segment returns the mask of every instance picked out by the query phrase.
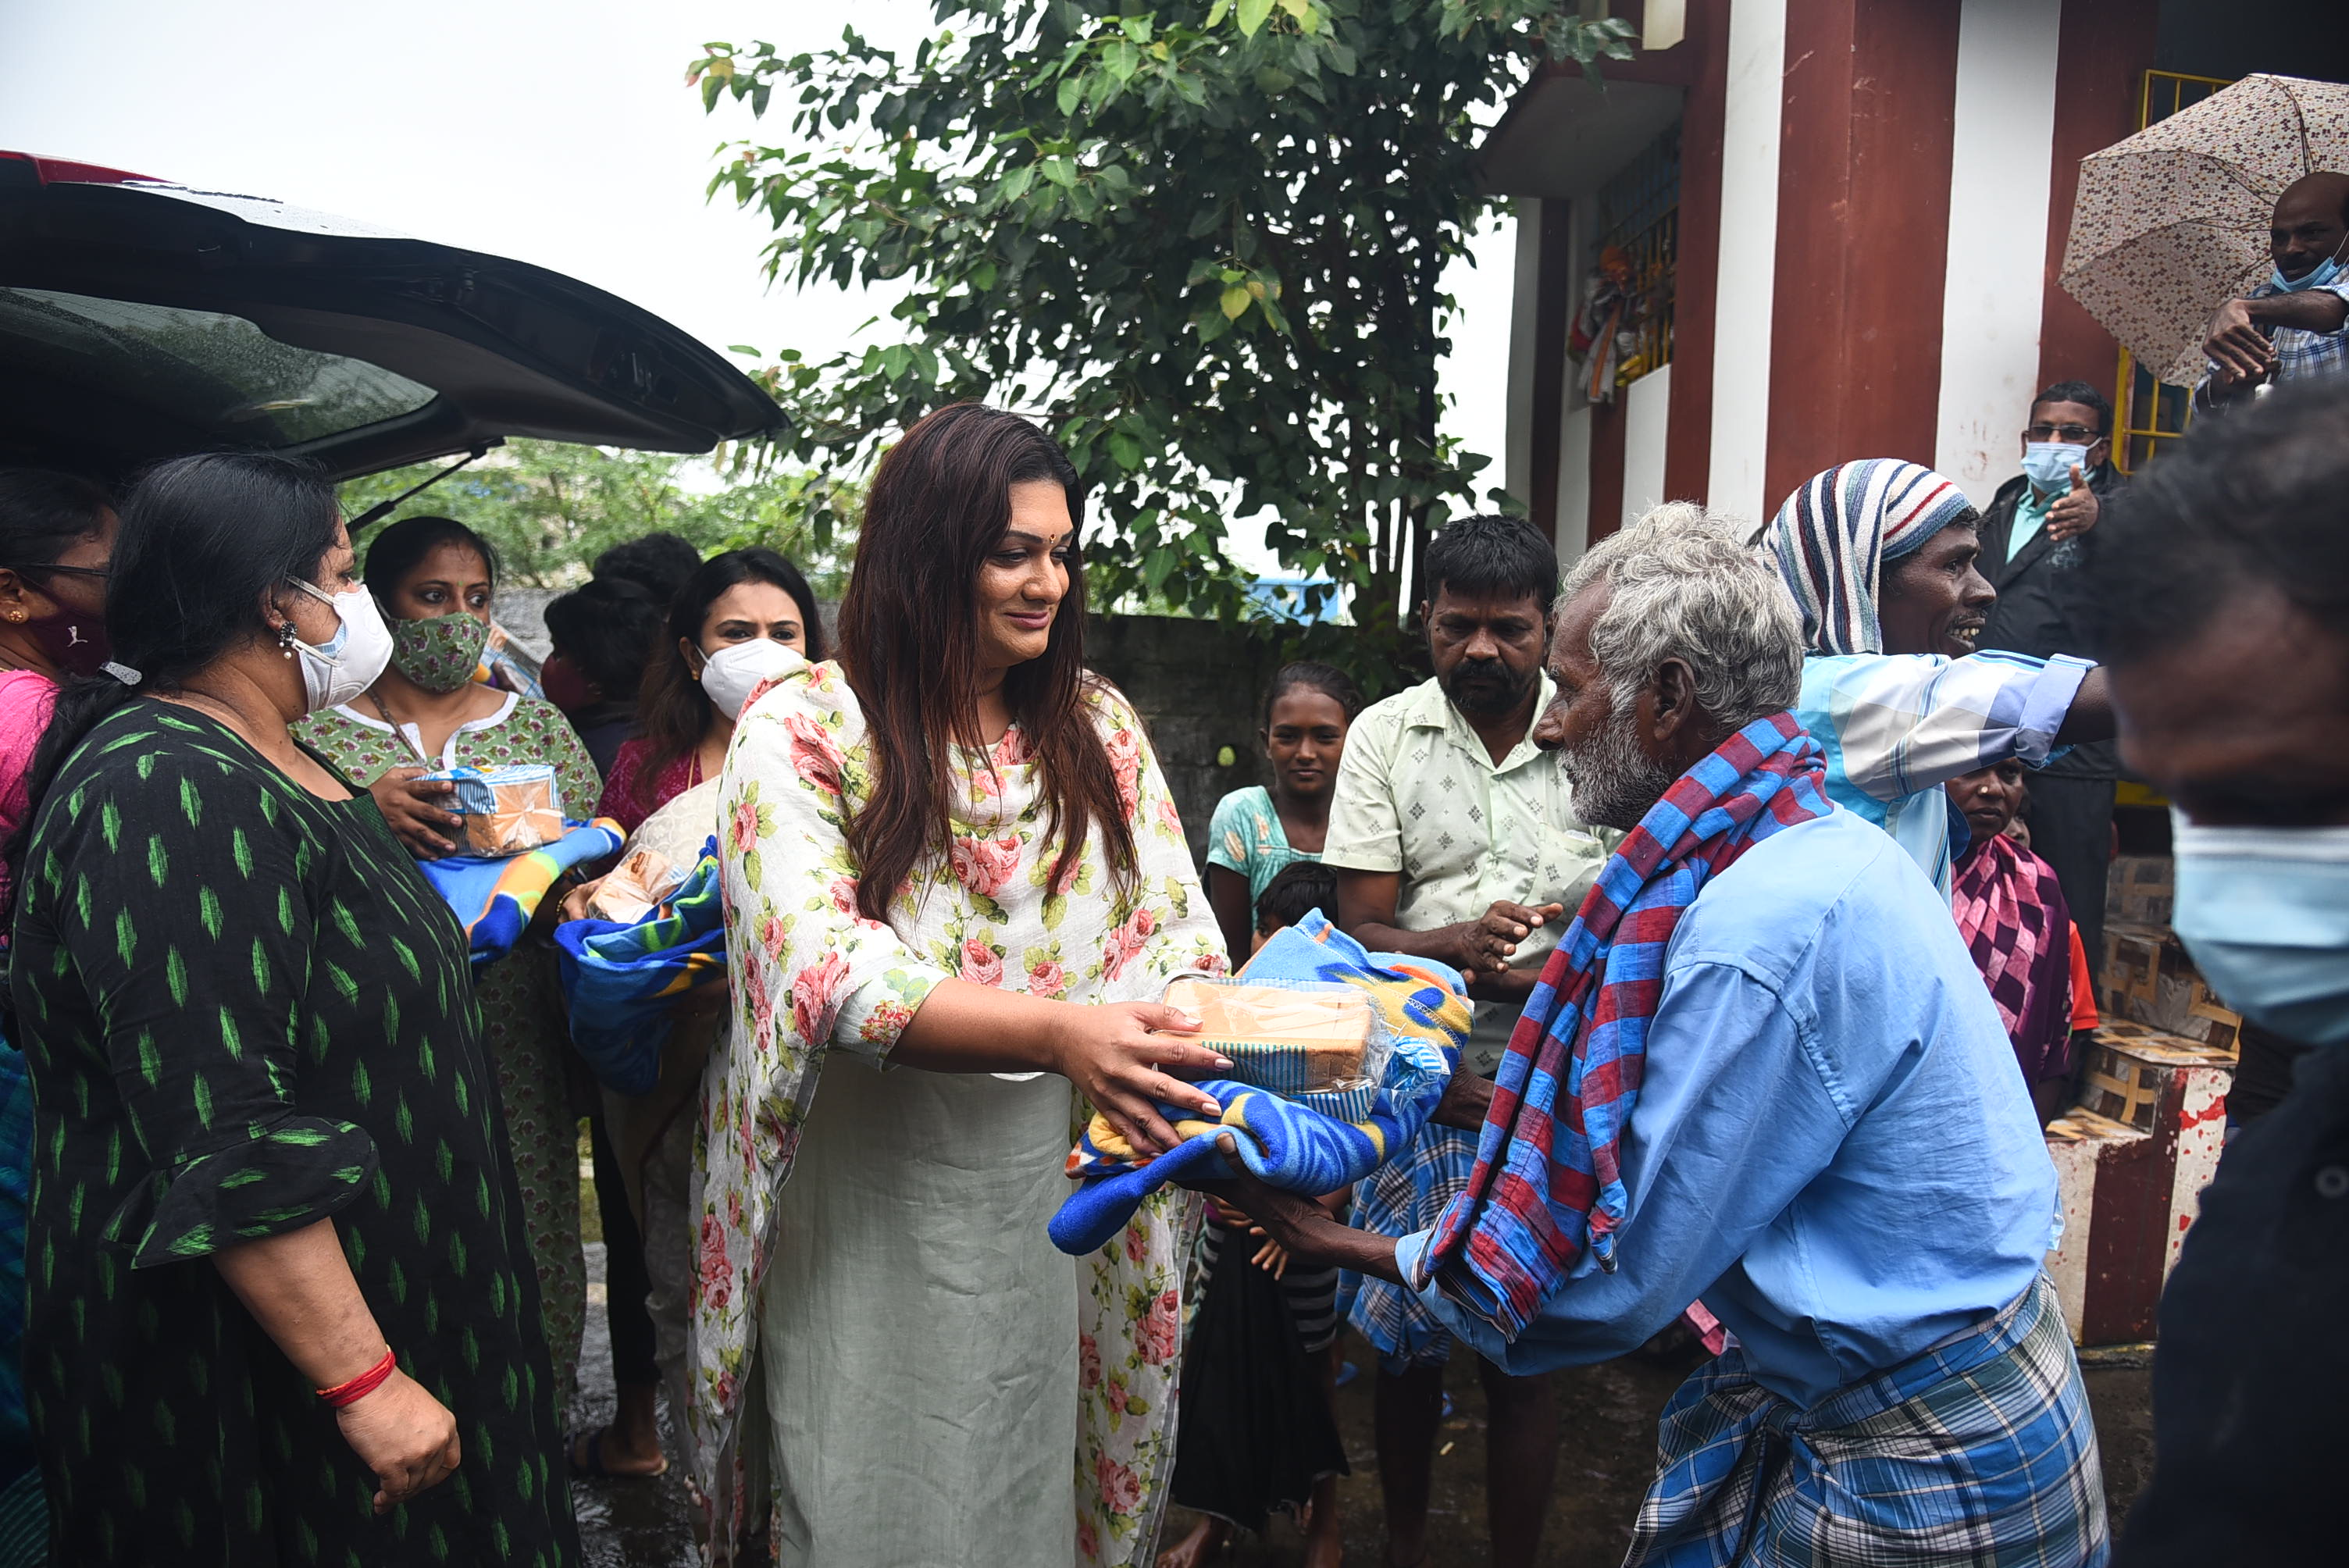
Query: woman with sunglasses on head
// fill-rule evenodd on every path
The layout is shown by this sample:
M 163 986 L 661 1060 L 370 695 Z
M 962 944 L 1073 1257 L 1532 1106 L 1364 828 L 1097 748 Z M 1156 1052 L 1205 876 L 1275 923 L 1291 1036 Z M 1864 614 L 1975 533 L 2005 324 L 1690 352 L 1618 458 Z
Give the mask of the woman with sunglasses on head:
M 1147 1200 L 1117 1243 L 1073 1260 L 1047 1239 L 1072 1133 L 1095 1109 L 1136 1146 L 1156 1152 L 1174 1141 L 1158 1105 L 1218 1115 L 1211 1098 L 1178 1078 L 1228 1068 L 1195 1038 L 1197 1022 L 1157 1001 L 1173 975 L 1226 965 L 1168 791 L 1132 707 L 1082 666 L 1081 491 L 1060 448 L 1019 416 L 962 404 L 932 413 L 895 441 L 874 473 L 840 624 L 840 661 L 796 665 L 741 715 L 719 786 L 719 834 L 734 1016 L 729 1042 L 704 1078 L 692 1377 L 697 1477 L 721 1540 L 737 1516 L 767 1517 L 769 1498 L 736 1496 L 736 1449 L 753 1377 L 765 1393 L 778 1561 L 788 1565 L 1147 1562 L 1172 1449 L 1183 1264 L 1197 1223 L 1197 1201 L 1168 1190 Z
M 26 812 L 25 779 L 62 679 L 95 673 L 107 655 L 104 623 L 105 579 L 119 521 L 106 491 L 88 480 L 60 472 L 0 469 L 0 843 L 14 836 Z M 5 1007 L 6 929 L 0 922 L 0 1542 L 46 1535 L 46 1506 L 25 1408 L 19 1350 L 24 1323 L 24 1237 L 30 1179 L 32 1094 L 21 1051 L 10 1037 Z M 0 859 L 0 908 L 6 905 L 10 868 Z M 0 1543 L 0 1563 L 11 1561 Z
M 724 552 L 705 562 L 686 581 L 670 611 L 667 643 L 640 688 L 637 736 L 622 744 L 597 810 L 632 833 L 648 815 L 688 789 L 717 778 L 741 705 L 768 673 L 776 645 L 820 661 L 826 652 L 814 595 L 795 565 L 771 550 L 755 547 Z
M 86 1568 L 353 1562 L 386 1568 L 457 1562 L 569 1564 L 578 1558 L 534 1279 L 467 975 L 466 935 L 362 791 L 356 792 L 292 733 L 295 720 L 364 693 L 390 657 L 391 638 L 364 589 L 330 484 L 308 468 L 271 456 L 213 453 L 160 464 L 127 496 L 109 579 L 106 672 L 63 687 L 26 786 L 33 820 L 6 851 L 17 867 L 11 995 L 33 1080 L 41 1173 L 31 1220 L 26 1387 L 49 1495 L 53 1560 Z
M 576 733 L 551 702 L 481 684 L 474 677 L 489 639 L 496 564 L 487 542 L 453 519 L 418 516 L 391 524 L 367 544 L 365 582 L 391 634 L 389 662 L 367 689 L 298 722 L 294 733 L 355 785 L 367 788 L 413 855 L 429 860 L 455 852 L 461 820 L 446 809 L 452 784 L 424 780 L 425 773 L 463 766 L 486 770 L 527 763 L 552 766 L 564 814 L 584 818 L 601 789 L 601 780 Z M 587 1283 L 580 1237 L 576 1116 L 572 1109 L 567 1068 L 568 1036 L 551 946 L 526 942 L 475 974 L 474 988 L 522 1193 L 558 1394 L 567 1407 L 583 1333 Z

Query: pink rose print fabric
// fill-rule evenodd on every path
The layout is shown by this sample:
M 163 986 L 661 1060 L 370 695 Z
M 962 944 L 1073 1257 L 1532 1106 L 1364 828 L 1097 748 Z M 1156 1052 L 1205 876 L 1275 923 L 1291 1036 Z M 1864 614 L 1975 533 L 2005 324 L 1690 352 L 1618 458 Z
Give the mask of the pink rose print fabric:
M 833 663 L 795 670 L 750 706 L 739 723 L 721 783 L 721 841 L 734 1009 L 729 1039 L 704 1078 L 695 1202 L 701 1223 L 689 1357 L 691 1478 L 722 1553 L 773 1500 L 742 1496 L 742 1408 L 756 1379 L 761 1294 L 771 1263 L 790 1247 L 774 1222 L 827 1051 L 842 1049 L 882 1065 L 932 988 L 948 979 L 1085 1004 L 1155 999 L 1174 974 L 1226 967 L 1219 935 L 1200 893 L 1173 801 L 1136 717 L 1115 689 L 1096 683 L 1084 697 L 1103 740 L 1140 859 L 1135 887 L 1120 897 L 1097 835 L 1056 885 L 1035 766 L 1016 727 L 986 755 L 966 754 L 957 764 L 950 841 L 899 891 L 884 923 L 855 915 L 858 876 L 843 825 L 870 790 L 871 759 L 864 715 Z M 1077 1343 L 1049 1356 L 1075 1416 L 1076 1451 L 1064 1480 L 1073 1503 L 1073 1560 L 1111 1568 L 1150 1563 L 1173 1462 L 1185 1258 L 1197 1231 L 1197 1201 L 1171 1191 L 1146 1202 L 1124 1233 L 1092 1257 L 1054 1260 L 1076 1292 Z M 954 1161 L 956 1150 L 875 1149 L 873 1159 Z M 945 1320 L 977 1308 L 944 1294 L 923 1308 Z M 1092 1109 L 1070 1094 L 1071 1136 Z M 1035 1357 L 1034 1346 L 1009 1346 L 1005 1355 Z

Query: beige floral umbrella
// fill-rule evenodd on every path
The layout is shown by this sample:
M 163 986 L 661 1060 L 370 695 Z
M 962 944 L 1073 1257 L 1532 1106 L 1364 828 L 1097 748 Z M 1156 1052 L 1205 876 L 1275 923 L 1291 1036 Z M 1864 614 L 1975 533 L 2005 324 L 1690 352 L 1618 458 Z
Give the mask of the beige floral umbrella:
M 2171 385 L 2192 386 L 2207 368 L 2201 345 L 2209 317 L 2222 301 L 2248 294 L 2271 275 L 2268 232 L 2273 201 L 2286 186 L 2311 171 L 2349 170 L 2349 85 L 2255 74 L 2083 160 L 2060 283 L 2144 365 Z

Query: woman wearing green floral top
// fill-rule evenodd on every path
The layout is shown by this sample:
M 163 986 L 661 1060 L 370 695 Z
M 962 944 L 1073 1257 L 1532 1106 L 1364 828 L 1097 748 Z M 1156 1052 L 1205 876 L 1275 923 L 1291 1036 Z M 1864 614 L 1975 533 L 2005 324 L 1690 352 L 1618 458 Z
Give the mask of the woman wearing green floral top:
M 875 1568 L 911 1563 L 1148 1563 L 1172 1462 L 1184 1261 L 1198 1223 L 1195 1196 L 1164 1191 L 1109 1247 L 1072 1261 L 1047 1239 L 1075 1122 L 1097 1109 L 1120 1134 L 1155 1152 L 1174 1141 L 1156 1104 L 1211 1111 L 1208 1096 L 1170 1076 L 1219 1071 L 1187 1016 L 1156 1002 L 1172 975 L 1226 964 L 1193 875 L 1177 813 L 1131 707 L 1081 666 L 1082 579 L 1073 555 L 1082 492 L 1059 448 L 1019 417 L 966 404 L 932 413 L 892 447 L 874 477 L 840 625 L 841 657 L 789 673 L 740 716 L 719 786 L 734 1023 L 704 1080 L 689 1445 L 719 1561 L 745 1520 L 773 1517 L 776 1560 L 787 1568 Z M 765 1395 L 774 1496 L 742 1497 L 738 1440 L 755 1378 Z
M 1257 928 L 1256 902 L 1278 872 L 1294 861 L 1319 859 L 1347 731 L 1364 703 L 1358 686 L 1340 670 L 1319 663 L 1298 662 L 1281 666 L 1268 687 L 1257 734 L 1275 779 L 1271 790 L 1254 785 L 1226 794 L 1214 811 L 1208 835 L 1206 892 L 1229 953 L 1245 955 Z
M 294 733 L 357 785 L 367 788 L 402 842 L 421 860 L 453 852 L 459 820 L 440 803 L 451 786 L 418 781 L 427 769 L 551 764 L 565 815 L 585 816 L 601 793 L 601 780 L 576 734 L 553 704 L 472 681 L 488 630 L 494 567 L 489 546 L 463 526 L 447 519 L 416 518 L 398 522 L 371 542 L 365 581 L 383 609 L 395 641 L 391 663 L 375 685 L 354 703 L 316 713 L 294 726 Z M 488 1055 L 497 1076 L 543 1305 L 543 1326 L 564 1406 L 574 1386 L 585 1305 L 585 1266 L 580 1244 L 577 1133 L 564 1067 L 568 1040 L 552 949 L 527 944 L 477 974 L 475 988 Z

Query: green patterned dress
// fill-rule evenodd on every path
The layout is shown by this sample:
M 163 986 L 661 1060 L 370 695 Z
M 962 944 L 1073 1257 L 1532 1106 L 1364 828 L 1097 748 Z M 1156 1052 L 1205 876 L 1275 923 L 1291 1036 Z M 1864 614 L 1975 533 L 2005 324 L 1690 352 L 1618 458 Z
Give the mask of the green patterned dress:
M 24 866 L 11 979 L 36 1096 L 34 1182 L 27 1243 L 26 1393 L 55 1518 L 53 1561 L 78 1565 L 273 1565 L 569 1564 L 577 1560 L 554 1393 L 504 1132 L 466 979 L 466 940 L 366 798 L 326 802 L 287 779 L 224 727 L 191 709 L 141 700 L 103 720 L 67 762 L 45 800 Z M 229 1291 L 209 1255 L 238 1241 L 289 1233 L 332 1216 L 359 1288 L 404 1368 L 454 1412 L 464 1456 L 456 1475 L 379 1518 L 371 1511 L 375 1478 L 343 1439 L 333 1414 Z
M 571 1109 L 566 1066 L 568 1034 L 554 951 L 543 944 L 530 944 L 477 974 L 477 995 L 485 1043 L 502 1103 L 543 1310 L 543 1326 L 564 1407 L 570 1403 L 584 1327 L 586 1282 L 581 1243 L 577 1118 Z M 434 765 L 487 769 L 529 763 L 554 766 L 565 816 L 586 818 L 601 792 L 601 779 L 578 737 L 558 709 L 542 699 L 510 695 L 497 713 L 459 727 Z M 368 786 L 392 768 L 421 765 L 412 742 L 373 716 L 366 697 L 358 704 L 316 713 L 294 726 L 294 733 L 356 785 Z

